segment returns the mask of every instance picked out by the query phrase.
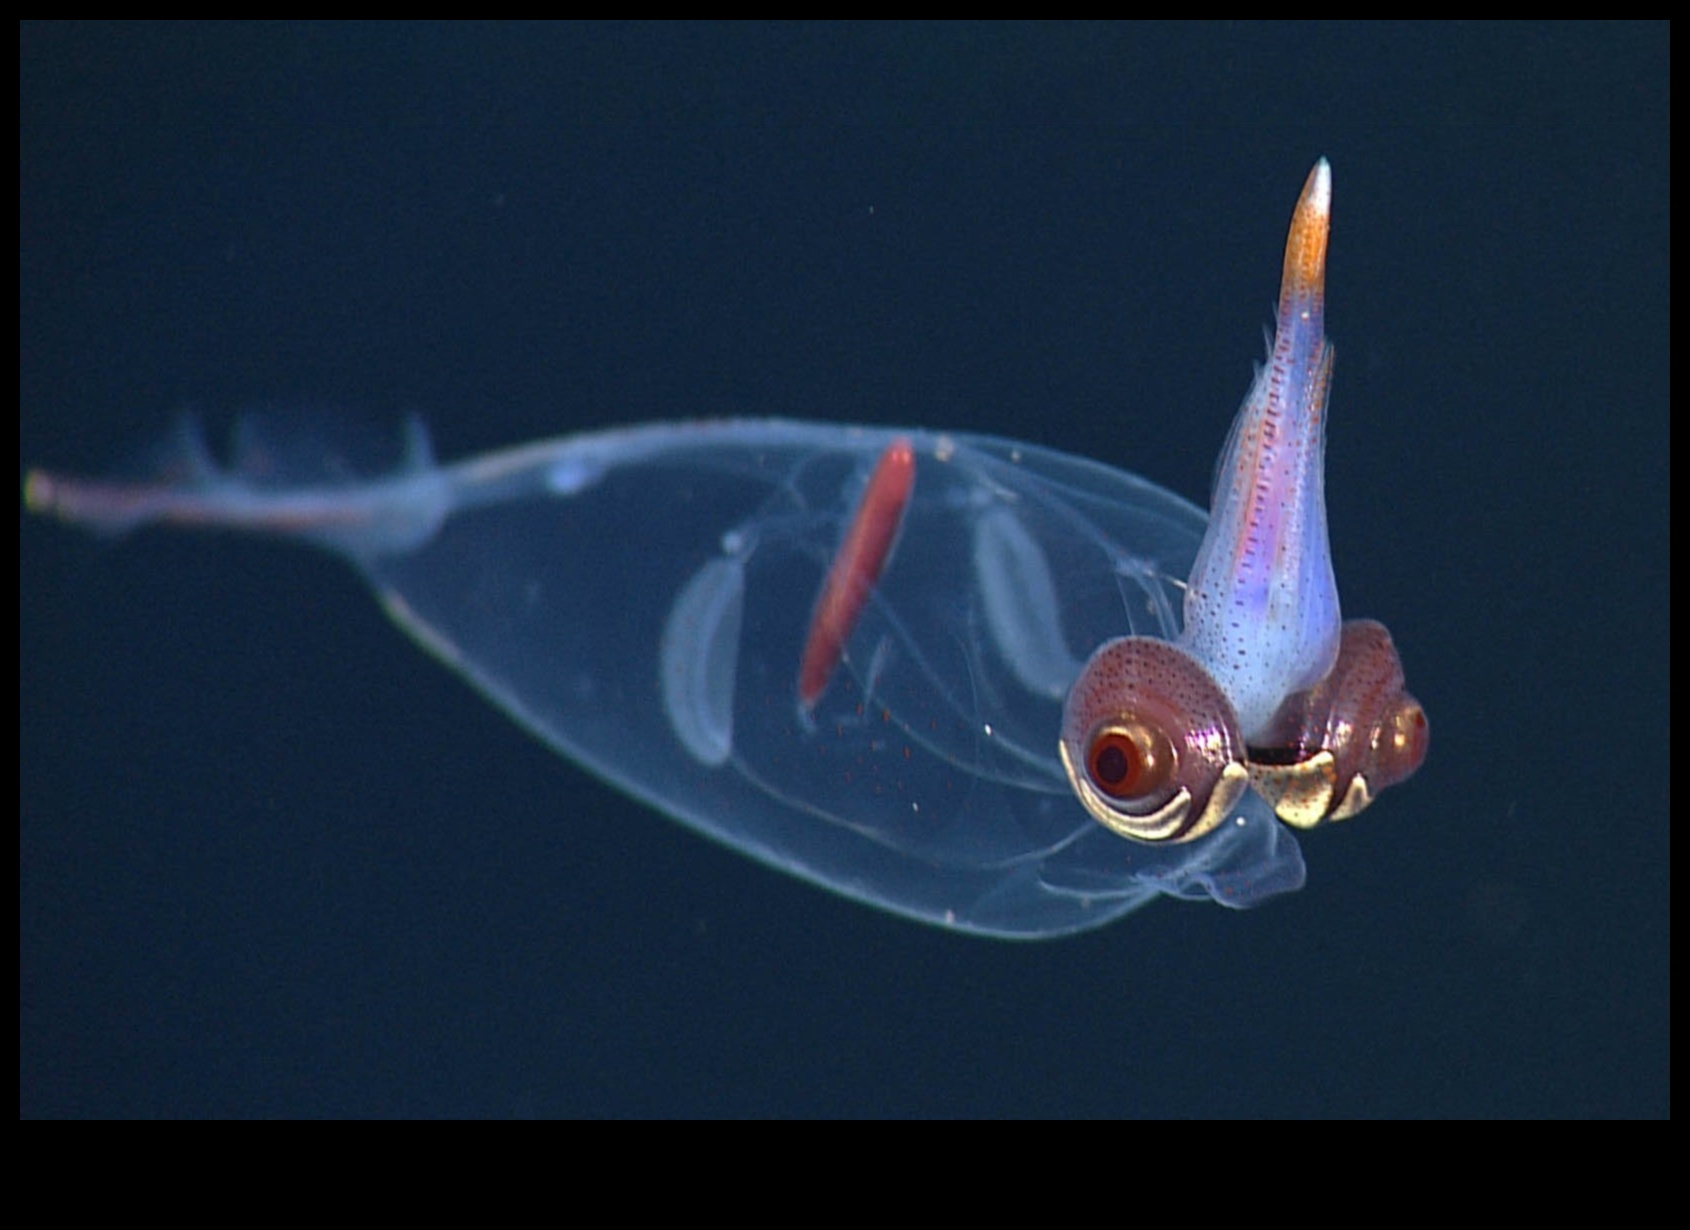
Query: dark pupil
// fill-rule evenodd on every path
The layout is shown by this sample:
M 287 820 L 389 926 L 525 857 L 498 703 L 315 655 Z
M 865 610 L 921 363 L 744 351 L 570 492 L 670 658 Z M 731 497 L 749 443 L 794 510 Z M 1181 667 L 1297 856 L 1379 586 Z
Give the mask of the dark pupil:
M 1117 744 L 1112 743 L 1100 750 L 1096 758 L 1095 769 L 1098 778 L 1103 784 L 1113 786 L 1119 784 L 1128 777 L 1131 768 L 1129 759 L 1125 751 Z

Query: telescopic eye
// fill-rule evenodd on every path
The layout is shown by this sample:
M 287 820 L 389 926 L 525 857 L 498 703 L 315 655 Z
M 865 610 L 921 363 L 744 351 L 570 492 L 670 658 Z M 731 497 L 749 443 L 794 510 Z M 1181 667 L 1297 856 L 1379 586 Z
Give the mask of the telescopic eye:
M 1165 731 L 1142 722 L 1115 721 L 1101 727 L 1092 734 L 1088 745 L 1087 766 L 1092 781 L 1102 793 L 1115 800 L 1129 801 L 1148 796 L 1162 789 L 1178 768 L 1177 754 Z
M 1352 817 L 1368 807 L 1380 792 L 1410 777 L 1426 758 L 1430 730 L 1423 707 L 1405 690 L 1402 664 L 1387 629 L 1374 620 L 1351 620 L 1343 625 L 1338 659 L 1329 675 L 1312 689 L 1288 697 L 1262 733 L 1259 747 L 1253 744 L 1246 752 L 1252 783 L 1285 823 L 1301 829 Z
M 1237 801 L 1247 782 L 1235 710 L 1205 669 L 1190 655 L 1171 642 L 1134 636 L 1109 642 L 1094 653 L 1068 694 L 1059 749 L 1072 788 L 1089 813 L 1112 831 L 1136 841 L 1191 841 L 1217 828 Z

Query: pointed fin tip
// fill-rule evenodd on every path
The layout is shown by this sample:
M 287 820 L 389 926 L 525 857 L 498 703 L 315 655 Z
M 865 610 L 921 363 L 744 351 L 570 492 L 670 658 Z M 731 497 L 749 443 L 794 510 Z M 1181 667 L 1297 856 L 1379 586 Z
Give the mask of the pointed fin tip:
M 1307 298 L 1318 300 L 1324 293 L 1325 267 L 1330 227 L 1331 179 L 1329 163 L 1322 157 L 1310 172 L 1294 209 L 1286 244 L 1279 306 L 1282 320 L 1288 312 L 1302 313 L 1306 319 L 1309 312 L 1318 310 L 1318 304 L 1302 304 L 1297 301 Z
M 1310 172 L 1303 194 L 1303 203 L 1313 212 L 1323 216 L 1329 216 L 1331 207 L 1331 171 L 1329 163 L 1325 157 L 1321 157 Z

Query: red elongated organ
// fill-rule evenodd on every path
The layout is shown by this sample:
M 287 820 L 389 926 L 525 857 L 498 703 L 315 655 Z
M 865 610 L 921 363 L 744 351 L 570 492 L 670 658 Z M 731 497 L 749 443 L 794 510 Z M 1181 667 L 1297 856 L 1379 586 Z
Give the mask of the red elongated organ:
M 813 709 L 825 691 L 844 654 L 845 646 L 889 559 L 914 489 L 916 457 L 910 440 L 900 437 L 887 446 L 869 479 L 844 538 L 830 568 L 810 624 L 799 674 L 799 700 L 806 713 Z

